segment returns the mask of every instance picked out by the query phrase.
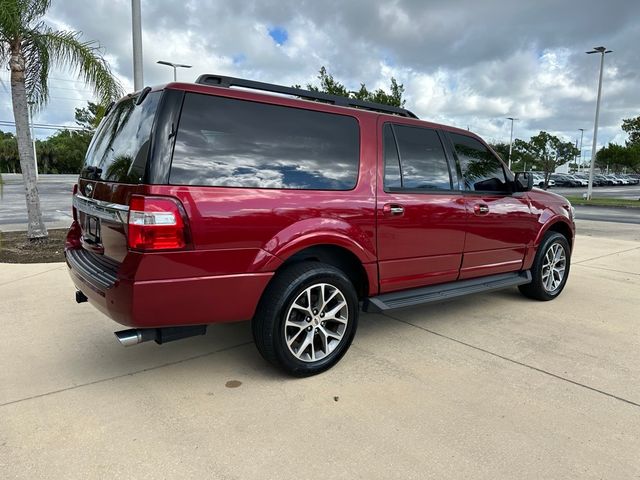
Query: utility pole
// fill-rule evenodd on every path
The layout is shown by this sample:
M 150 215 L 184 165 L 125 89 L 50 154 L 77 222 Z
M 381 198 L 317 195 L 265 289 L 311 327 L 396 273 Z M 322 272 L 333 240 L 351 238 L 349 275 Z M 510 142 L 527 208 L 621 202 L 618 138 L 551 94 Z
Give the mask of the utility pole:
M 519 120 L 518 118 L 508 117 L 506 118 L 511 121 L 511 129 L 509 147 L 508 167 L 511 169 L 512 145 L 513 139 L 513 135 L 514 121 Z
M 582 163 L 582 150 L 583 140 L 584 130 L 583 128 L 579 128 L 581 129 L 577 129 L 581 132 L 580 140 L 580 144 L 579 148 L 580 152 L 579 157 L 579 171 L 582 171 L 583 168 Z
M 132 6 L 132 27 L 133 49 L 133 62 L 134 84 L 134 90 L 138 91 L 142 89 L 144 85 L 143 76 L 142 42 L 141 27 L 141 11 L 140 0 L 132 0 L 131 4 Z
M 30 127 L 32 143 L 34 158 L 35 169 L 36 183 L 38 179 L 38 169 L 36 149 L 36 140 L 34 135 L 33 118 L 33 105 L 36 103 L 32 101 L 28 101 L 28 118 Z
M 596 47 L 591 51 L 585 52 L 588 54 L 600 53 L 601 55 L 599 78 L 596 108 L 594 125 L 593 142 L 591 156 L 587 196 L 587 200 L 591 200 L 592 196 L 593 179 L 594 171 L 594 166 L 596 157 L 598 124 L 602 87 L 604 57 L 606 53 L 610 53 L 613 52 L 600 45 L 600 47 Z

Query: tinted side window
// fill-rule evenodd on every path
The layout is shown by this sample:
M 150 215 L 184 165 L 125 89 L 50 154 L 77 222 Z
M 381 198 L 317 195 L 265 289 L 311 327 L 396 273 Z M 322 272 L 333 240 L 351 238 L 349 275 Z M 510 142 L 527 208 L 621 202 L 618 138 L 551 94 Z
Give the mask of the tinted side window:
M 402 179 L 400 167 L 400 163 L 395 139 L 391 124 L 385 124 L 383 132 L 384 158 L 385 165 L 384 176 L 384 188 L 402 188 Z
M 424 128 L 400 125 L 393 125 L 400 157 L 402 188 L 407 189 L 440 190 L 452 190 L 450 173 L 446 156 L 440 139 L 436 131 Z
M 351 189 L 356 185 L 359 162 L 359 125 L 353 117 L 198 94 L 186 94 L 176 140 L 170 176 L 170 184 L 267 188 L 345 190 Z
M 454 144 L 456 152 L 458 156 L 466 189 L 474 191 L 489 191 L 508 192 L 508 187 L 506 181 L 505 173 L 501 162 L 480 142 L 474 138 L 458 134 L 450 134 Z

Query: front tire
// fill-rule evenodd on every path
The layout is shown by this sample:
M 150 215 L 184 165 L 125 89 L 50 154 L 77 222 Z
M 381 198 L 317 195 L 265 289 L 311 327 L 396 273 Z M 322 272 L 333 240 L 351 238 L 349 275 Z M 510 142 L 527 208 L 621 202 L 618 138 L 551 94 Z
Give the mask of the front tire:
M 522 294 L 530 298 L 544 301 L 548 301 L 555 298 L 560 294 L 564 287 L 568 278 L 570 266 L 570 257 L 571 253 L 569 244 L 567 238 L 562 234 L 555 232 L 547 232 L 544 237 L 539 247 L 531 269 L 532 278 L 532 282 L 518 287 Z
M 303 262 L 292 265 L 276 275 L 265 291 L 252 322 L 253 336 L 258 350 L 265 359 L 292 375 L 302 377 L 321 373 L 336 364 L 348 350 L 357 329 L 359 307 L 355 288 L 344 272 L 332 266 L 318 262 Z

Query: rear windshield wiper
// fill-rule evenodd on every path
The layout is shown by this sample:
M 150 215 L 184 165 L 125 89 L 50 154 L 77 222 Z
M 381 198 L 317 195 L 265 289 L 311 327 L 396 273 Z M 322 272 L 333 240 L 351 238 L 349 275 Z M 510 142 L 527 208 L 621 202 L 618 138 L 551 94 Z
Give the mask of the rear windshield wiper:
M 88 166 L 84 168 L 87 175 L 87 178 L 97 180 L 99 180 L 101 176 L 102 170 L 101 168 L 94 166 Z

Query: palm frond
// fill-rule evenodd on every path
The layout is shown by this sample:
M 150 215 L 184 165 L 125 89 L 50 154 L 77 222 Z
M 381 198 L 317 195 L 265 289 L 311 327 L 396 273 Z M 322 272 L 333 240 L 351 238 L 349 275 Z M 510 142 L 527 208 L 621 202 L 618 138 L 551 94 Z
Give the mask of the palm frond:
M 40 35 L 32 33 L 24 39 L 22 43 L 22 51 L 25 61 L 25 85 L 29 101 L 34 101 L 37 110 L 46 103 L 49 95 L 48 86 L 48 77 L 50 66 L 50 57 L 47 43 Z
M 34 40 L 34 45 L 41 45 L 46 46 L 50 62 L 60 67 L 65 67 L 77 73 L 93 90 L 100 103 L 106 104 L 121 97 L 124 93 L 122 86 L 112 74 L 108 65 L 101 52 L 100 46 L 95 42 L 83 42 L 79 41 L 80 32 L 64 31 L 54 31 L 44 26 L 39 33 L 33 32 L 33 37 L 39 36 L 38 40 Z
M 26 0 L 19 1 L 13 0 L 13 3 L 17 3 L 20 10 L 20 16 L 22 25 L 28 28 L 31 23 L 45 15 L 46 11 L 49 9 L 51 1 L 49 0 Z
M 31 24 L 45 15 L 46 12 L 50 6 L 50 0 L 0 0 L 0 41 L 10 43 L 16 39 L 22 37 L 24 33 L 32 29 Z

